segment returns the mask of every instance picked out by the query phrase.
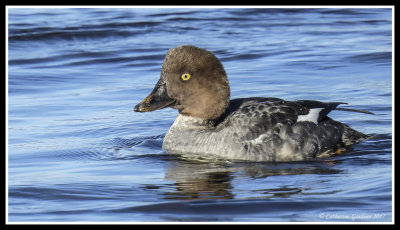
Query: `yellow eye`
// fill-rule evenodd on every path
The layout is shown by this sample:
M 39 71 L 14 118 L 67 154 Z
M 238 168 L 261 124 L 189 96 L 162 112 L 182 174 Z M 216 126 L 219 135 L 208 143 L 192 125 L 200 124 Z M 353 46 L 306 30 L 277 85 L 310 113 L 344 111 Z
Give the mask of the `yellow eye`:
M 185 81 L 189 80 L 191 76 L 190 74 L 186 73 L 182 75 L 181 74 L 181 79 Z

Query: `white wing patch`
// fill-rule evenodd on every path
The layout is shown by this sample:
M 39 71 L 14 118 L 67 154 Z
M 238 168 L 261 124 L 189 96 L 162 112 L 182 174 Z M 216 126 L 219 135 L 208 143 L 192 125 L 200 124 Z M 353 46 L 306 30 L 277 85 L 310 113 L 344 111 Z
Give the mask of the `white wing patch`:
M 323 108 L 313 108 L 315 109 L 310 109 L 309 113 L 305 115 L 302 115 L 298 116 L 297 122 L 303 121 L 307 121 L 314 122 L 312 123 L 318 124 L 318 120 L 319 114 Z

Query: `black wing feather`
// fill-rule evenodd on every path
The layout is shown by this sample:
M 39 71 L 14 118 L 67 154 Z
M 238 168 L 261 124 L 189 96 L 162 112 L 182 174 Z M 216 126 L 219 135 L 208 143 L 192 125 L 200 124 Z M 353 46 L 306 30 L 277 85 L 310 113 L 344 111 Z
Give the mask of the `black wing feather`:
M 319 122 L 327 117 L 328 114 L 333 110 L 335 110 L 338 105 L 343 104 L 348 104 L 344 102 L 331 102 L 327 103 L 318 101 L 310 100 L 299 100 L 295 102 L 301 105 L 310 109 L 318 108 L 322 108 L 322 109 L 319 114 L 318 121 Z

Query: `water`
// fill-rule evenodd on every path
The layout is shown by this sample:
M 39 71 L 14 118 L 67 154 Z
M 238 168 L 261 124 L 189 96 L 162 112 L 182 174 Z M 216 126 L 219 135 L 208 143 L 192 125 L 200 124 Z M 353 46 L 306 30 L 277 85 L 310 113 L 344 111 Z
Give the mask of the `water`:
M 175 9 L 93 8 L 72 9 L 66 8 L 8 8 L 8 222 L 143 222 L 174 221 L 328 222 L 392 222 L 392 12 L 391 8 L 335 9 L 252 9 L 207 9 L 185 8 Z M 232 98 L 257 96 L 278 97 L 290 100 L 307 99 L 348 102 L 347 107 L 373 111 L 376 115 L 361 114 L 333 111 L 330 116 L 365 133 L 377 135 L 374 139 L 355 145 L 339 156 L 328 159 L 303 162 L 273 163 L 229 162 L 208 162 L 196 161 L 169 154 L 161 149 L 163 138 L 178 112 L 166 109 L 149 113 L 133 113 L 133 107 L 149 93 L 158 79 L 162 62 L 168 49 L 183 44 L 192 44 L 212 51 L 221 59 L 229 76 Z

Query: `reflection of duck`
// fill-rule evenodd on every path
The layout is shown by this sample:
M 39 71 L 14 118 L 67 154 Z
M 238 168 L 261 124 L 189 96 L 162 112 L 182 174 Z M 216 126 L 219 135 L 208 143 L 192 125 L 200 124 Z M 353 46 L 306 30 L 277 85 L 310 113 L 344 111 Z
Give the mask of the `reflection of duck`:
M 174 181 L 174 189 L 161 189 L 165 199 L 189 200 L 203 200 L 226 199 L 231 199 L 237 196 L 244 196 L 248 198 L 254 196 L 259 198 L 276 197 L 286 197 L 304 192 L 308 192 L 315 188 L 308 188 L 307 185 L 296 183 L 291 184 L 283 183 L 280 177 L 289 175 L 336 174 L 342 171 L 321 163 L 321 161 L 316 162 L 298 163 L 282 163 L 276 164 L 254 163 L 237 163 L 226 165 L 222 165 L 214 163 L 200 163 L 195 161 L 179 160 L 169 162 L 171 163 L 166 169 L 165 180 Z M 268 179 L 269 183 L 258 183 L 269 177 L 272 179 Z M 232 183 L 240 184 L 239 188 Z M 255 188 L 253 183 L 259 184 Z M 151 189 L 151 184 L 146 186 Z
M 364 111 L 336 108 L 341 102 L 324 103 L 317 101 L 304 100 L 296 101 L 287 101 L 276 98 L 245 98 L 230 100 L 230 90 L 228 81 L 224 68 L 220 62 L 211 52 L 192 46 L 185 45 L 169 50 L 163 64 L 160 78 L 151 94 L 133 108 L 138 112 L 146 112 L 169 107 L 176 108 L 180 112 L 164 139 L 163 148 L 173 152 L 183 153 L 210 154 L 229 159 L 256 161 L 290 161 L 310 159 L 316 157 L 328 156 L 335 152 L 343 146 L 353 144 L 366 139 L 368 136 L 328 117 L 327 114 L 334 109 L 360 112 Z
M 232 187 L 231 183 L 232 175 L 232 171 L 223 165 L 212 163 L 203 163 L 196 161 L 190 161 L 186 159 L 180 159 L 180 157 L 176 161 L 172 161 L 166 169 L 165 179 L 175 181 L 175 191 L 171 191 L 164 194 L 166 199 L 182 199 L 186 200 L 207 199 L 207 200 L 214 199 L 232 199 L 233 195 L 231 192 Z

